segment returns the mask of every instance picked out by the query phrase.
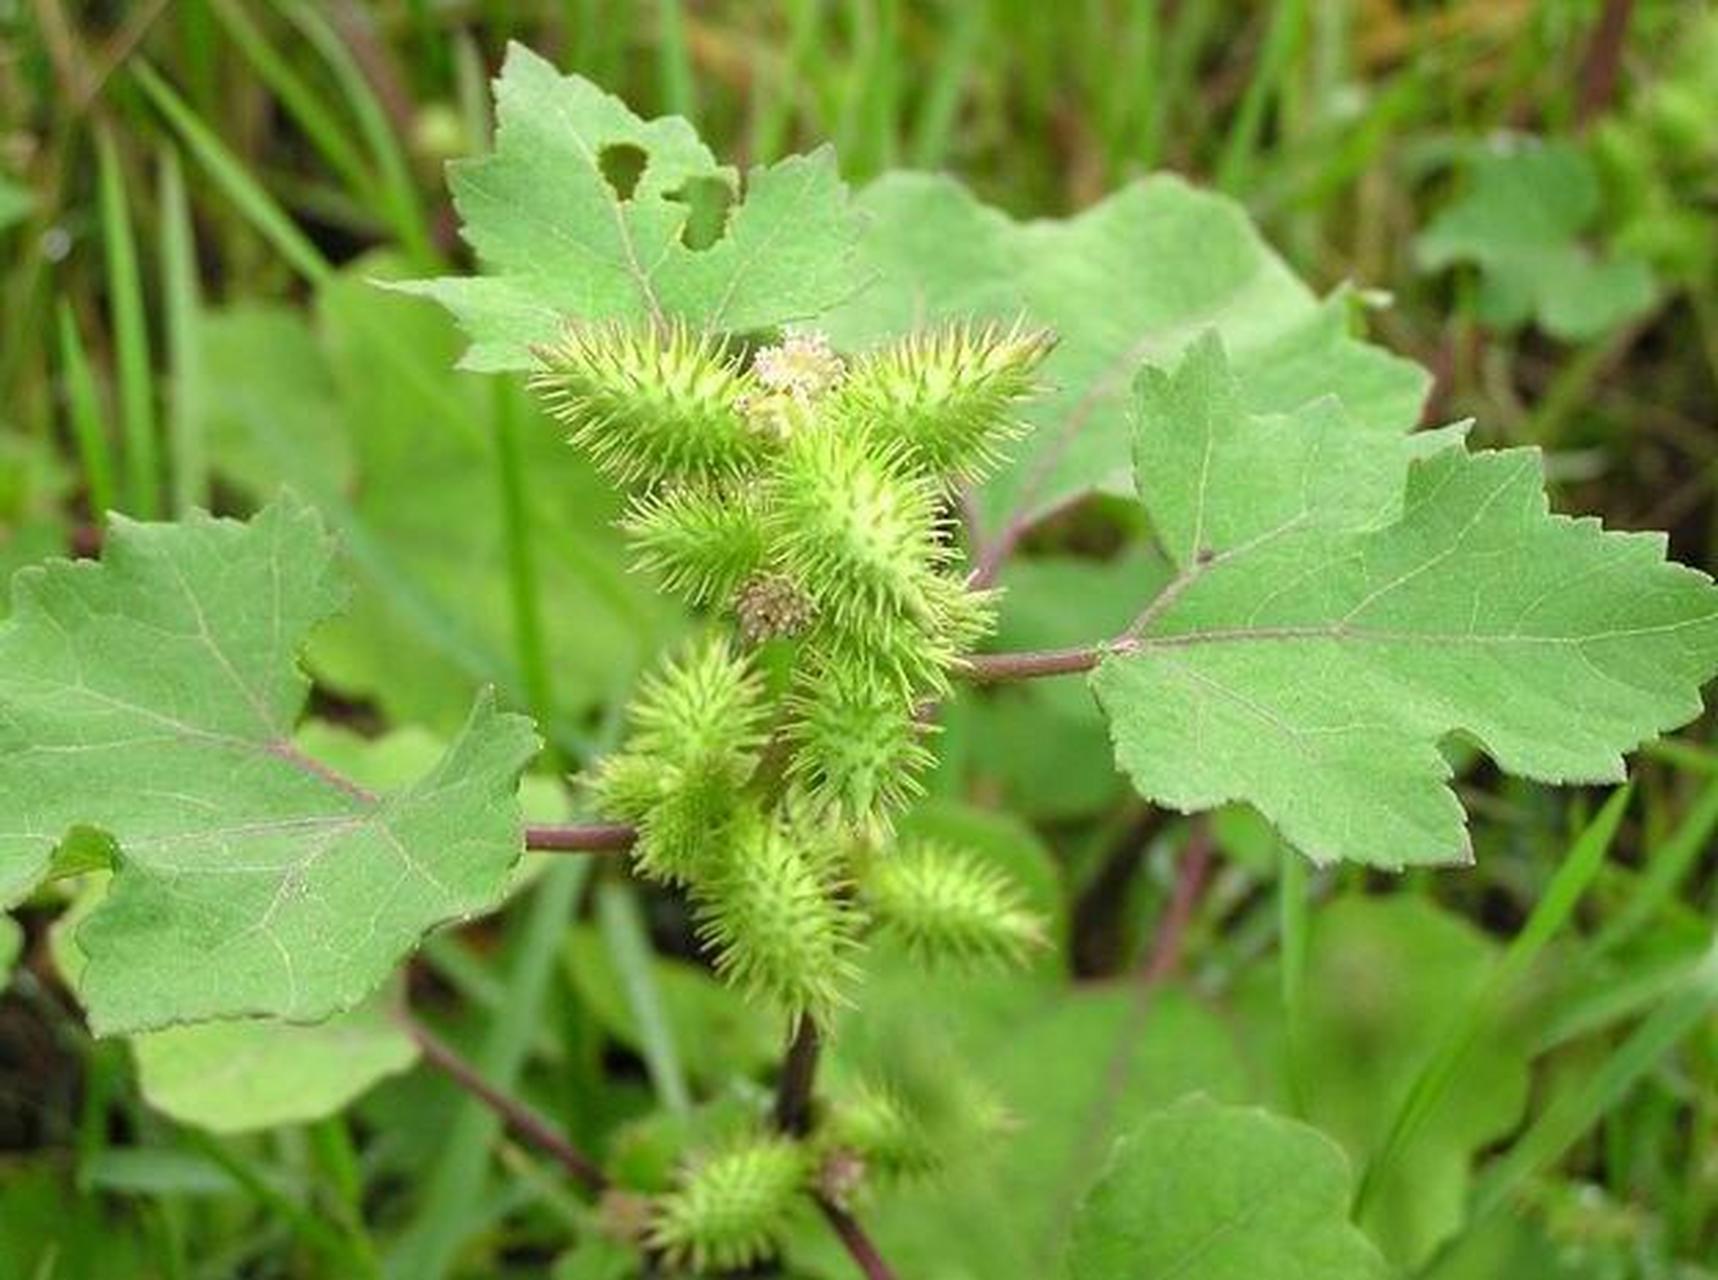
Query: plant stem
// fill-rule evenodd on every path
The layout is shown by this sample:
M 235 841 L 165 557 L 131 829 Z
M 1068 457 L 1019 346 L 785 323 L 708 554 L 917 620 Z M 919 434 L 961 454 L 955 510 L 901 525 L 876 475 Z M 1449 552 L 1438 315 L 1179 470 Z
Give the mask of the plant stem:
M 1634 0 L 1606 0 L 1582 62 L 1576 113 L 1578 126 L 1584 129 L 1610 105 L 1615 93 L 1625 49 L 1627 31 L 1634 7 Z
M 827 1196 L 820 1194 L 815 1197 L 817 1205 L 856 1264 L 866 1280 L 896 1280 L 894 1272 L 883 1258 L 858 1221 L 845 1209 Z
M 797 1138 L 805 1136 L 811 1128 L 813 1089 L 822 1040 L 814 1019 L 808 1014 L 800 1014 L 783 1066 L 774 1111 L 774 1123 L 781 1132 Z M 822 1192 L 813 1192 L 813 1199 L 866 1280 L 896 1280 L 895 1275 L 857 1219 L 841 1203 Z
M 597 853 L 626 851 L 637 838 L 637 830 L 627 823 L 532 824 L 525 828 L 526 849 L 545 852 L 582 852 Z
M 408 1014 L 400 1014 L 400 1022 L 419 1048 L 425 1060 L 494 1112 L 514 1135 L 556 1161 L 582 1186 L 594 1195 L 607 1188 L 607 1178 L 595 1162 L 527 1104 L 490 1084 L 476 1067 Z
M 1083 672 L 1092 669 L 1113 650 L 1110 644 L 1101 643 L 1066 648 L 994 654 L 978 654 L 965 658 L 957 673 L 970 683 L 989 684 Z
M 801 1014 L 786 1057 L 778 1089 L 774 1115 L 776 1126 L 784 1132 L 794 1136 L 802 1136 L 810 1130 L 812 1092 L 821 1043 L 815 1022 L 809 1015 Z

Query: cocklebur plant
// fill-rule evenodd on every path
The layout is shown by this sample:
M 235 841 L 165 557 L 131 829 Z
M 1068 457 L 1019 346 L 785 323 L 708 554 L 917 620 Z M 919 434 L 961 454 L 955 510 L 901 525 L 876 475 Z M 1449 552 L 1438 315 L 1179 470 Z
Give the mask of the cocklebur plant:
M 827 150 L 740 175 L 716 162 L 684 120 L 643 121 L 593 86 L 515 48 L 499 80 L 495 152 L 453 169 L 454 194 L 482 272 L 397 287 L 445 303 L 469 334 L 468 368 L 526 379 L 624 498 L 633 563 L 692 611 L 694 633 L 636 685 L 623 741 L 581 775 L 601 823 L 525 824 L 517 797 L 540 744 L 512 673 L 499 669 L 439 758 L 363 781 L 302 730 L 311 681 L 330 665 L 308 641 L 345 602 L 347 575 L 317 510 L 287 495 L 243 521 L 197 515 L 172 526 L 113 520 L 100 563 L 49 563 L 20 575 L 0 643 L 0 903 L 95 869 L 72 908 L 63 970 L 97 1034 L 129 1036 L 158 1106 L 164 1060 L 182 1064 L 173 1114 L 204 1124 L 182 1065 L 209 1058 L 332 1060 L 325 1046 L 365 1039 L 382 1074 L 421 1052 L 608 1202 L 634 1272 L 739 1269 L 796 1249 L 813 1205 L 869 1278 L 893 1274 L 859 1223 L 899 1187 L 935 1210 L 934 1178 L 982 1145 L 1033 1134 L 1032 1098 L 985 1088 L 984 1061 L 864 1062 L 852 1042 L 888 1012 L 867 1004 L 868 966 L 886 954 L 914 975 L 1056 960 L 1053 916 L 979 850 L 908 825 L 938 742 L 934 710 L 970 683 L 1086 674 L 1121 768 L 1147 801 L 1185 814 L 1245 803 L 1311 860 L 1387 867 L 1459 863 L 1473 856 L 1444 744 L 1465 737 L 1506 771 L 1551 783 L 1618 781 L 1624 752 L 1693 718 L 1718 660 L 1718 595 L 1704 576 L 1666 561 L 1663 539 L 1551 514 L 1534 452 L 1471 450 L 1461 427 L 1419 432 L 1426 375 L 1356 336 L 1351 297 L 1315 298 L 1266 247 L 1237 206 L 1166 177 L 1137 182 L 1065 222 L 1015 223 L 946 179 L 893 173 L 850 197 Z M 613 1148 L 589 1159 L 388 1005 L 397 968 L 430 930 L 501 906 L 523 850 L 625 854 L 637 875 L 683 902 L 706 961 L 790 1040 L 768 1106 L 753 1063 L 729 1096 L 652 1114 L 675 1122 L 737 1100 L 737 1124 L 672 1141 L 647 1180 Z M 1073 1137 L 1058 1158 L 1084 1175 L 1066 1202 L 1010 1201 L 985 1224 L 1006 1259 L 1067 1260 L 1074 1280 L 1112 1280 L 1138 1258 L 1168 1274 L 1280 1255 L 1327 1257 L 1336 1280 L 1377 1274 L 1377 1251 L 1351 1219 L 1348 1159 L 1318 1131 L 1250 1108 L 1159 1098 L 1100 1179 L 1103 1154 Z M 1056 649 L 986 653 L 1003 563 L 1049 515 L 1130 483 L 1153 546 L 1129 621 Z M 269 1115 L 324 1115 L 374 1077 L 305 1095 L 258 1071 L 292 1101 Z M 691 196 L 713 184 L 732 198 L 713 241 L 688 236 Z M 1057 1218 L 1026 1253 L 1011 1234 L 1035 1215 Z M 623 191 L 606 158 L 643 156 Z M 1436 1080 L 1410 1098 L 1419 1115 L 1436 1102 Z M 1057 1033 L 1030 1052 L 1063 1054 Z
M 921 962 L 1015 963 L 1043 941 L 1043 927 L 1000 871 L 924 841 L 896 847 L 891 820 L 920 790 L 919 774 L 933 762 L 923 704 L 950 691 L 949 674 L 988 628 L 992 595 L 966 587 L 949 516 L 958 485 L 995 460 L 1051 341 L 1021 327 L 952 327 L 846 357 L 815 333 L 791 333 L 738 359 L 717 339 L 647 324 L 631 329 L 612 323 L 538 347 L 532 383 L 591 459 L 636 492 L 622 524 L 642 563 L 668 589 L 712 615 L 712 629 L 643 683 L 630 711 L 631 734 L 591 780 L 599 814 L 637 827 L 633 859 L 641 874 L 686 891 L 716 972 L 815 1035 L 852 996 L 855 951 L 872 928 L 896 936 Z M 790 1140 L 761 1137 L 701 1162 L 665 1201 L 653 1244 L 671 1261 L 733 1269 L 769 1254 L 783 1211 L 816 1167 Z M 875 1093 L 845 1111 L 845 1140 L 827 1148 L 823 1164 L 898 1171 L 927 1167 L 912 1112 Z

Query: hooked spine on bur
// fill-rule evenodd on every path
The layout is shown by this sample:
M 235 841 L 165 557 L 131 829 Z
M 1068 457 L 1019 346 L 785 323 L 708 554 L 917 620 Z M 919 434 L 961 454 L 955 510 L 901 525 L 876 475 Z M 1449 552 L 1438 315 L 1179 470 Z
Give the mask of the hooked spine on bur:
M 844 1000 L 866 930 L 896 939 L 916 959 L 1021 960 L 1039 928 L 1001 874 L 978 859 L 893 845 L 892 818 L 918 795 L 934 757 L 919 706 L 949 691 L 951 672 L 994 625 L 995 594 L 967 589 L 950 505 L 958 488 L 988 470 L 1019 431 L 1018 413 L 1053 342 L 1042 330 L 977 324 L 946 325 L 868 352 L 840 353 L 819 333 L 790 333 L 744 357 L 741 343 L 679 324 L 577 324 L 538 350 L 532 384 L 596 466 L 631 493 L 621 524 L 638 566 L 689 605 L 714 615 L 714 630 L 642 683 L 632 706 L 630 737 L 592 776 L 598 810 L 639 828 L 633 855 L 639 872 L 687 891 L 700 937 L 722 977 L 791 1015 L 827 1020 Z

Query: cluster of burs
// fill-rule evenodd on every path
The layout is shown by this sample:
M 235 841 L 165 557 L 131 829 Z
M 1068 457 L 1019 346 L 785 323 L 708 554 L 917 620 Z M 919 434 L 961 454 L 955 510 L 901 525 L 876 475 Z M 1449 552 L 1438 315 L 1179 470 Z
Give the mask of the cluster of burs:
M 599 811 L 638 828 L 633 854 L 641 874 L 684 889 L 720 973 L 790 1015 L 826 1024 L 853 984 L 855 948 L 868 932 L 891 934 L 921 961 L 1016 961 L 1040 940 L 1041 926 L 1007 876 L 959 849 L 894 836 L 891 817 L 920 791 L 933 705 L 993 620 L 994 598 L 969 587 L 951 516 L 960 489 L 982 475 L 1019 429 L 1017 413 L 1051 344 L 1045 333 L 1001 326 L 948 326 L 846 358 L 815 333 L 788 334 L 772 345 L 746 346 L 675 323 L 576 325 L 538 351 L 533 384 L 582 450 L 631 496 L 623 524 L 638 564 L 710 620 L 705 635 L 644 681 L 630 710 L 630 736 L 593 777 Z M 736 1265 L 766 1241 L 744 1230 L 708 1232 L 711 1207 L 698 1196 L 762 1205 L 805 1176 L 806 1143 L 761 1143 L 709 1163 L 657 1228 L 657 1243 L 703 1265 Z M 888 1091 L 860 1091 L 839 1121 L 848 1145 L 874 1166 L 923 1162 Z

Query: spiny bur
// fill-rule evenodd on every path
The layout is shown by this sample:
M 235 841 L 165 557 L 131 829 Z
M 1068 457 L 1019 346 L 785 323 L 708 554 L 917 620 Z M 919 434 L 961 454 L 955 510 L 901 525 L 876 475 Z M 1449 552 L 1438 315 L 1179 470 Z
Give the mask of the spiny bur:
M 855 361 L 831 400 L 830 414 L 851 430 L 862 430 L 883 450 L 900 450 L 925 472 L 951 480 L 971 481 L 996 466 L 1005 445 L 1026 430 L 1016 417 L 1020 404 L 1038 390 L 1034 373 L 1054 343 L 1048 332 L 1013 326 L 956 324 L 907 337 Z
M 649 1241 L 672 1267 L 689 1267 L 699 1273 L 739 1271 L 778 1255 L 811 1173 L 810 1161 L 801 1145 L 784 1137 L 758 1136 L 709 1155 L 689 1169 L 676 1189 L 659 1198 Z
M 766 714 L 760 678 L 719 638 L 708 639 L 645 680 L 630 710 L 634 729 L 625 749 L 598 767 L 593 785 L 600 811 L 639 826 L 634 858 L 643 873 L 670 883 L 692 883 L 700 864 L 716 862 L 743 802 L 743 789 L 757 766 Z
M 861 667 L 849 663 L 827 662 L 806 669 L 788 703 L 792 718 L 787 732 L 794 749 L 786 774 L 814 811 L 853 827 L 875 818 L 885 818 L 924 791 L 920 778 L 936 759 L 923 740 L 929 731 L 889 683 L 873 678 Z
M 718 339 L 678 323 L 637 327 L 611 323 L 569 325 L 557 340 L 534 349 L 537 367 L 529 381 L 553 414 L 570 429 L 570 438 L 610 477 L 623 484 L 665 479 L 737 475 L 757 463 L 767 443 L 735 406 L 753 384 Z
M 949 962 L 969 965 L 1018 963 L 1044 942 L 1043 925 L 1026 907 L 1018 888 L 1003 872 L 965 853 L 929 841 L 911 840 L 871 862 L 861 883 L 861 893 L 880 931 L 898 940 L 924 963 Z
M 853 975 L 854 917 L 841 892 L 838 857 L 825 833 L 790 818 L 760 816 L 744 824 L 729 847 L 724 864 L 692 885 L 700 936 L 714 954 L 716 970 L 735 985 L 795 1016 L 806 1012 L 825 1020 L 839 1004 Z
M 742 482 L 688 482 L 665 486 L 634 497 L 620 525 L 634 548 L 637 567 L 655 575 L 665 589 L 698 607 L 718 603 L 730 597 L 757 572 L 767 552 L 755 486 Z
M 634 490 L 622 525 L 638 565 L 732 636 L 704 641 L 641 683 L 624 747 L 593 776 L 599 810 L 638 828 L 632 856 L 643 874 L 687 889 L 698 930 L 724 978 L 787 1013 L 824 1019 L 842 1001 L 865 911 L 924 958 L 1016 958 L 1037 938 L 1036 925 L 998 875 L 975 863 L 918 847 L 891 852 L 891 816 L 916 797 L 931 760 L 920 708 L 950 690 L 951 675 L 993 625 L 995 596 L 966 586 L 951 509 L 951 485 L 979 474 L 1018 429 L 1017 412 L 1051 343 L 1042 332 L 956 324 L 857 355 L 837 353 L 820 334 L 791 333 L 743 358 L 724 338 L 676 325 L 576 325 L 539 351 L 534 385 L 600 468 Z

